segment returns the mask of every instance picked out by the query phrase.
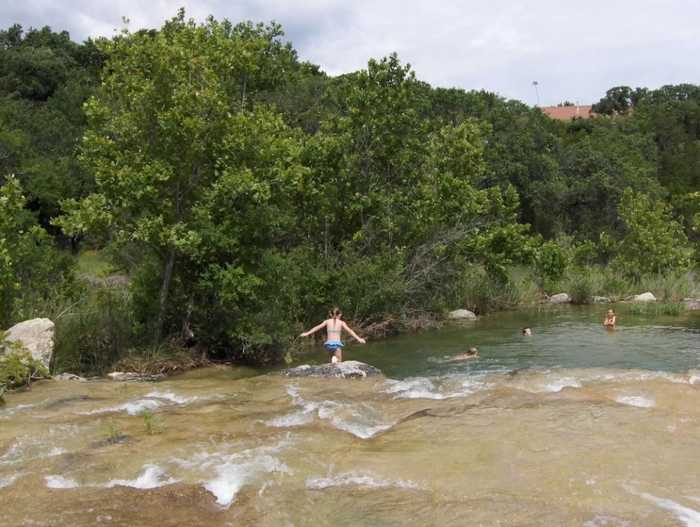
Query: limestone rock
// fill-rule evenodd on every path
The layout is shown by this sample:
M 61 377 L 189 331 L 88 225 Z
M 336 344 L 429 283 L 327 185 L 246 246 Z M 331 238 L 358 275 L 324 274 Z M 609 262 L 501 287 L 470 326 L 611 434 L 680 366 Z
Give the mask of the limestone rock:
M 69 373 L 62 373 L 53 377 L 54 380 L 65 381 L 70 381 L 84 382 L 88 381 L 84 378 L 75 374 Z
M 593 303 L 596 304 L 607 303 L 611 303 L 611 299 L 609 297 L 601 296 L 593 296 L 592 299 Z
M 561 293 L 553 295 L 549 298 L 549 302 L 555 304 L 571 303 L 571 297 L 566 293 Z
M 382 374 L 380 370 L 370 365 L 357 361 L 346 361 L 336 364 L 310 365 L 302 365 L 294 368 L 283 370 L 282 374 L 289 377 L 313 377 L 336 378 L 364 378 L 369 376 L 380 375 Z
M 477 315 L 473 312 L 469 310 L 465 309 L 458 309 L 448 313 L 448 318 L 452 320 L 477 320 Z
M 692 311 L 696 310 L 700 310 L 700 299 L 686 298 L 682 300 L 685 307 L 685 309 Z
M 646 292 L 641 294 L 633 296 L 633 302 L 642 302 L 640 303 L 649 302 L 654 302 L 656 301 L 656 297 L 650 292 Z
M 54 337 L 55 327 L 53 322 L 46 318 L 38 318 L 19 323 L 13 326 L 6 332 L 5 337 L 7 341 L 21 343 L 34 359 L 40 361 L 47 369 L 49 367 L 54 348 Z

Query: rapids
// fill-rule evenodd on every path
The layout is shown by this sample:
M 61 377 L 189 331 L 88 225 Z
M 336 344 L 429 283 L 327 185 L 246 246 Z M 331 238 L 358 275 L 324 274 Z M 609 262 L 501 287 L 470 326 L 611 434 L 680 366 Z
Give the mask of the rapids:
M 157 383 L 43 381 L 25 392 L 11 393 L 0 411 L 0 525 L 5 526 L 241 526 L 561 525 L 566 526 L 700 526 L 700 322 L 697 315 L 655 320 L 621 313 L 621 325 L 613 334 L 601 328 L 602 310 L 565 308 L 494 315 L 467 326 L 401 337 L 347 349 L 346 356 L 379 366 L 387 376 L 360 380 L 288 378 L 269 372 L 223 367 L 201 369 Z M 480 347 L 480 360 L 451 364 L 445 359 L 471 345 Z M 534 329 L 533 338 L 520 337 L 518 329 L 526 324 Z M 323 351 L 315 350 L 305 360 L 323 361 Z

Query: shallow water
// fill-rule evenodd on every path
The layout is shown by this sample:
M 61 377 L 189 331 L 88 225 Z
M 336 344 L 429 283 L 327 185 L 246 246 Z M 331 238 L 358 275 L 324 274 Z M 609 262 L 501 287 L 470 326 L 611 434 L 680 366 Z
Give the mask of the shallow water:
M 199 370 L 160 383 L 70 382 L 45 381 L 28 392 L 11 394 L 0 414 L 0 526 L 160 525 L 292 525 L 339 526 L 459 525 L 700 526 L 700 335 L 697 315 L 657 320 L 621 313 L 621 326 L 612 334 L 600 328 L 601 310 L 564 308 L 494 315 L 470 325 L 382 341 L 363 347 L 348 347 L 345 356 L 376 364 L 388 377 L 356 381 L 297 379 L 221 367 Z M 445 362 L 446 358 L 477 344 L 481 359 L 459 364 Z M 517 332 L 524 324 L 533 327 L 534 337 L 524 338 Z M 143 411 L 150 411 L 153 434 L 148 433 Z M 308 353 L 318 361 L 326 358 L 320 350 Z

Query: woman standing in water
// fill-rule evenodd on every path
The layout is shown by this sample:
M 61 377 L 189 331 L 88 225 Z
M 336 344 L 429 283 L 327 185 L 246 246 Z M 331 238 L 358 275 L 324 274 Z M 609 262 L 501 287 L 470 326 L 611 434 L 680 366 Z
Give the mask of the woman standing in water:
M 613 310 L 609 309 L 607 312 L 606 317 L 603 322 L 603 326 L 609 329 L 614 329 L 616 324 L 616 316 Z
M 341 339 L 341 334 L 343 329 L 347 331 L 354 339 L 363 344 L 367 343 L 364 339 L 358 336 L 345 322 L 341 320 L 342 314 L 339 308 L 335 307 L 329 313 L 329 318 L 313 328 L 301 334 L 300 337 L 306 337 L 320 330 L 325 327 L 327 331 L 327 339 L 324 346 L 328 351 L 331 356 L 331 363 L 335 363 L 342 362 L 342 349 L 344 345 Z

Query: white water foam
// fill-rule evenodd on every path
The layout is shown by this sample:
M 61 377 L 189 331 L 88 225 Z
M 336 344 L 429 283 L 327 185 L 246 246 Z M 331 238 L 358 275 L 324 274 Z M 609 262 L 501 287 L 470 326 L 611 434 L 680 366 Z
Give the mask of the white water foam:
M 613 516 L 605 515 L 596 515 L 592 520 L 586 521 L 583 525 L 583 527 L 631 527 L 631 523 L 629 521 L 618 518 Z
M 669 499 L 662 498 L 646 493 L 640 493 L 638 495 L 652 502 L 659 507 L 674 513 L 678 519 L 684 523 L 688 527 L 700 527 L 700 512 L 680 504 Z
M 300 410 L 265 421 L 266 425 L 274 427 L 289 427 L 300 426 L 311 423 L 315 415 L 320 419 L 329 421 L 335 428 L 349 433 L 361 439 L 368 439 L 392 427 L 396 421 L 387 421 L 377 410 L 367 403 L 353 405 L 329 400 L 319 402 L 311 401 L 305 401 L 299 394 L 298 387 L 289 385 L 286 389 L 294 404 L 301 407 Z
M 110 481 L 103 486 L 109 489 L 118 486 L 132 487 L 138 489 L 152 489 L 172 484 L 179 481 L 173 478 L 165 478 L 165 471 L 156 465 L 148 464 L 143 467 L 143 471 L 136 479 L 130 480 L 116 479 Z
M 203 451 L 196 453 L 188 459 L 174 459 L 173 462 L 185 469 L 201 472 L 203 478 L 201 482 L 204 488 L 214 495 L 218 504 L 226 509 L 234 502 L 237 495 L 244 486 L 255 482 L 266 474 L 276 473 L 291 474 L 291 470 L 275 456 L 293 443 L 288 436 L 276 444 L 258 447 L 232 453 L 228 453 L 224 451 L 212 452 Z M 222 449 L 232 445 L 221 445 Z M 210 477 L 213 472 L 215 477 Z
M 313 413 L 305 410 L 300 410 L 289 414 L 271 419 L 264 423 L 268 426 L 282 428 L 301 426 L 311 423 L 313 420 Z
M 0 477 L 0 488 L 3 488 L 8 487 L 11 485 L 25 473 L 15 473 L 17 474 L 12 474 L 8 476 L 2 477 Z
M 252 481 L 259 475 L 265 473 L 290 473 L 288 467 L 277 459 L 268 455 L 262 455 L 250 461 L 239 462 L 233 461 L 224 463 L 215 468 L 217 475 L 214 479 L 209 480 L 204 483 L 204 488 L 214 495 L 218 504 L 226 508 L 232 504 L 236 496 L 243 486 Z
M 652 398 L 641 396 L 620 396 L 615 398 L 615 401 L 621 404 L 643 408 L 651 408 L 655 406 L 655 400 Z
M 52 489 L 70 489 L 79 487 L 78 483 L 72 479 L 65 478 L 59 475 L 48 475 L 50 476 L 45 476 L 46 486 Z
M 575 388 L 580 388 L 582 385 L 580 381 L 574 378 L 570 377 L 562 377 L 550 382 L 544 384 L 541 388 L 542 391 L 550 393 L 555 393 L 559 392 L 563 389 L 568 387 Z
M 385 393 L 394 394 L 394 399 L 426 399 L 439 400 L 462 397 L 467 397 L 473 394 L 491 387 L 492 383 L 484 382 L 484 374 L 461 375 L 457 374 L 434 378 L 416 377 L 399 380 L 387 379 Z
M 78 412 L 82 415 L 91 415 L 107 413 L 113 413 L 125 411 L 128 415 L 139 415 L 145 411 L 150 411 L 169 404 L 183 405 L 191 403 L 199 399 L 196 395 L 190 397 L 178 395 L 172 392 L 151 391 L 142 398 L 137 399 L 115 406 L 93 410 L 85 412 Z
M 322 490 L 328 488 L 344 486 L 355 486 L 367 488 L 391 488 L 414 489 L 421 489 L 422 487 L 416 483 L 409 480 L 389 480 L 380 478 L 372 474 L 366 474 L 354 472 L 349 472 L 327 477 L 310 478 L 306 480 L 306 488 L 313 490 Z

